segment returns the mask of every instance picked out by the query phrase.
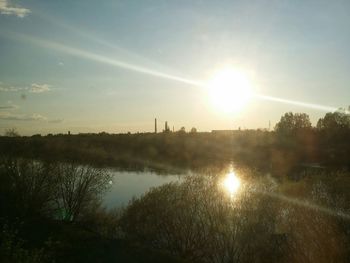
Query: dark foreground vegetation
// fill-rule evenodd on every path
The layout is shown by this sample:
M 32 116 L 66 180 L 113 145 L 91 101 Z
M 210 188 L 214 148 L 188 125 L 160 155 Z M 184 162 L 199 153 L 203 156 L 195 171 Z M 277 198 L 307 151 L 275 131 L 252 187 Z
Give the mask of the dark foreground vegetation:
M 278 184 L 267 177 L 256 178 L 256 174 L 251 174 L 247 171 L 241 171 L 244 185 L 235 196 L 231 197 L 219 187 L 220 177 L 215 175 L 189 177 L 185 182 L 169 184 L 153 189 L 141 198 L 134 201 L 129 205 L 122 218 L 121 225 L 127 236 L 133 240 L 137 240 L 151 247 L 166 250 L 191 262 L 348 262 L 350 255 L 350 208 L 349 203 L 350 194 L 343 189 L 344 183 L 349 186 L 349 174 L 328 174 L 310 178 L 298 183 L 285 182 Z M 328 176 L 337 178 L 330 183 Z
M 287 113 L 283 116 L 273 132 L 265 131 L 245 131 L 210 133 L 195 133 L 127 134 L 120 135 L 98 134 L 19 137 L 13 131 L 0 138 L 0 262 L 349 262 L 350 254 L 350 117 L 345 113 L 337 112 L 328 114 L 318 122 L 317 127 L 312 127 L 307 115 Z M 192 169 L 196 173 L 177 183 L 171 183 L 152 189 L 139 198 L 132 200 L 126 208 L 107 211 L 101 205 L 101 198 L 108 189 L 110 176 L 103 166 L 114 166 L 124 169 L 142 169 L 146 167 L 158 170 L 183 170 Z M 224 172 L 223 167 L 232 161 L 242 168 L 236 171 L 242 182 L 242 186 L 234 196 L 229 196 L 220 184 Z
M 0 227 L 0 262 L 7 262 L 347 262 L 350 257 L 350 174 L 346 172 L 326 172 L 311 174 L 299 181 L 292 181 L 287 178 L 276 179 L 248 169 L 236 170 L 242 181 L 242 186 L 234 196 L 228 195 L 221 183 L 222 175 L 209 171 L 205 174 L 189 176 L 181 182 L 168 184 L 152 189 L 139 198 L 132 200 L 125 209 L 109 211 L 104 210 L 99 203 L 99 197 L 106 189 L 106 181 L 110 178 L 102 169 L 68 164 L 52 164 L 22 159 L 2 159 L 0 166 Z
M 157 251 L 151 248 L 146 248 L 136 243 L 131 243 L 128 239 L 122 238 L 119 225 L 119 211 L 105 211 L 100 204 L 100 197 L 106 191 L 110 175 L 100 168 L 94 168 L 87 166 L 78 166 L 73 164 L 40 162 L 31 160 L 3 157 L 0 161 L 0 262 L 9 263 L 17 262 L 21 263 L 62 262 L 177 262 L 176 258 L 164 252 Z

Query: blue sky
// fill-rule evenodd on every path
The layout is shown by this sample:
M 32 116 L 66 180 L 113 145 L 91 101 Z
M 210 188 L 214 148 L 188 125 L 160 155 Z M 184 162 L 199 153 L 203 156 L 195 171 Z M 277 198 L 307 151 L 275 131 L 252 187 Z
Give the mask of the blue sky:
M 272 97 L 332 107 L 345 107 L 349 106 L 350 86 L 350 51 L 348 47 L 350 42 L 350 1 L 189 1 L 149 1 L 115 0 L 93 1 L 89 0 L 33 1 L 0 0 L 0 133 L 13 126 L 22 134 L 73 132 L 121 132 L 152 131 L 155 116 L 162 122 L 166 120 L 177 129 L 184 125 L 188 130 L 193 126 L 200 130 L 243 128 L 267 128 L 270 119 L 273 125 L 287 111 L 308 113 L 314 123 L 325 114 L 324 110 L 265 100 L 252 100 L 241 112 L 234 114 L 222 114 L 208 105 L 206 94 L 203 88 L 173 79 L 164 78 L 164 75 L 189 80 L 204 82 L 217 70 L 228 66 L 248 71 L 257 92 Z

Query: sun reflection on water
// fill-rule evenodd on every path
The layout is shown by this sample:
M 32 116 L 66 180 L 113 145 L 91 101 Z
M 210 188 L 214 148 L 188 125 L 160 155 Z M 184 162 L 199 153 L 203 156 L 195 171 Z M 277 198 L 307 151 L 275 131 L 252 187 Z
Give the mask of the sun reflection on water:
M 231 197 L 233 197 L 241 187 L 241 182 L 238 176 L 232 171 L 228 173 L 223 180 L 222 184 L 224 188 Z

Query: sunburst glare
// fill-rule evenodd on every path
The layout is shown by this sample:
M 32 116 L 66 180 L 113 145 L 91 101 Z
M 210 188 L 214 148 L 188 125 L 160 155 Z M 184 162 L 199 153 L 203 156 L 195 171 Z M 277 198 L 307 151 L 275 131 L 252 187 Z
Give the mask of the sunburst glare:
M 239 112 L 248 103 L 251 98 L 253 94 L 252 88 L 252 84 L 250 80 L 247 75 L 243 72 L 232 68 L 227 68 L 217 72 L 208 83 L 207 87 L 209 98 L 213 107 L 221 112 L 226 113 L 232 113 Z

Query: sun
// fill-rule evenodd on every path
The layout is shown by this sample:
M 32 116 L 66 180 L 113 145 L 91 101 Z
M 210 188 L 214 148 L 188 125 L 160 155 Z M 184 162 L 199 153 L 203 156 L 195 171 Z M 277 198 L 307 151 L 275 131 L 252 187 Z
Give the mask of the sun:
M 252 89 L 252 85 L 250 80 L 248 76 L 244 72 L 231 68 L 227 68 L 217 72 L 209 81 L 207 84 L 208 95 L 212 105 L 217 110 L 224 113 L 233 113 L 241 111 L 244 107 L 250 100 L 253 94 Z
M 224 187 L 231 196 L 233 196 L 239 189 L 241 185 L 240 179 L 238 178 L 234 172 L 231 172 L 227 174 L 226 177 L 223 181 L 223 185 Z

